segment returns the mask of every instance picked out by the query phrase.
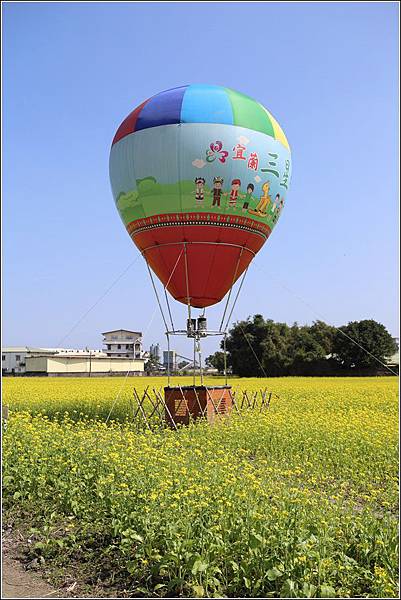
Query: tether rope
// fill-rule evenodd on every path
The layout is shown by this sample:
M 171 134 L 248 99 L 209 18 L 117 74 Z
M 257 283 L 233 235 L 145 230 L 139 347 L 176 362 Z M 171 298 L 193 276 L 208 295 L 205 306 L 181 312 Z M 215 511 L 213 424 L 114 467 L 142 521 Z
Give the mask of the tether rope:
M 264 376 L 266 378 L 268 377 L 258 357 L 243 328 L 240 321 L 237 321 L 240 328 L 252 352 L 253 353 Z M 236 315 L 235 318 L 237 318 Z
M 147 266 L 151 281 L 153 289 L 155 293 L 157 302 L 160 310 L 165 327 L 167 333 L 168 329 L 167 322 L 165 317 L 154 280 L 150 267 L 146 260 L 146 255 L 144 250 L 144 256 Z M 167 295 L 166 291 L 169 284 L 173 276 L 177 266 L 179 262 L 184 251 L 184 249 L 182 249 L 176 261 L 168 280 L 164 287 L 164 291 L 167 299 Z M 171 312 L 170 314 L 171 321 L 172 321 Z M 169 309 L 169 304 L 168 307 Z M 174 330 L 174 325 L 173 328 Z
M 126 383 L 128 377 L 131 372 L 131 368 L 129 368 L 121 385 L 114 400 L 110 410 L 106 419 L 105 424 L 107 424 L 113 411 L 116 404 Z M 144 339 L 148 332 L 156 314 L 158 309 L 156 306 L 151 317 L 143 334 Z
M 78 326 L 87 316 L 101 301 L 111 290 L 116 284 L 127 272 L 133 265 L 139 259 L 140 255 L 137 255 L 133 261 L 129 264 L 103 293 L 99 297 L 93 305 L 84 313 L 63 338 L 58 342 L 57 347 L 60 347 L 61 345 Z
M 107 424 L 123 389 L 124 389 L 127 379 L 131 371 L 131 367 L 127 372 L 121 386 L 117 393 L 105 422 Z M 163 320 L 166 323 L 162 309 L 162 307 L 157 294 L 157 290 L 148 263 L 147 264 L 148 268 L 154 290 L 156 294 L 158 305 L 161 311 Z M 164 287 L 165 291 L 172 278 L 183 252 L 182 250 L 178 257 L 166 284 Z M 150 327 L 157 312 L 158 307 L 156 306 L 150 320 L 147 325 L 144 333 L 143 334 L 143 338 L 145 337 Z M 166 328 L 167 331 L 167 325 Z

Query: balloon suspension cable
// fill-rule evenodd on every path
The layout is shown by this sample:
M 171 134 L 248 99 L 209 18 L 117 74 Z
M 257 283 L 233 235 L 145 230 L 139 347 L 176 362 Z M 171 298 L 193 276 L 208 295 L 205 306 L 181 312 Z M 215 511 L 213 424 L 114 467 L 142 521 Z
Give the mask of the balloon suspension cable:
M 170 305 L 166 288 L 165 286 L 164 290 L 165 298 L 167 306 L 171 324 L 173 333 L 175 331 L 175 327 L 174 324 L 170 307 Z
M 162 317 L 165 327 L 166 332 L 170 331 L 169 330 L 162 306 L 159 296 L 150 267 L 146 259 L 146 249 L 143 253 L 148 270 L 157 301 Z M 164 291 L 167 301 L 168 310 L 172 326 L 172 330 L 175 331 L 170 308 L 168 302 L 168 298 L 166 290 L 173 276 L 179 262 L 182 256 L 184 250 L 181 251 L 177 259 L 167 282 L 164 287 Z
M 188 270 L 187 249 L 187 244 L 188 243 L 184 242 L 184 250 L 185 270 L 186 283 L 187 297 L 188 315 L 188 319 L 191 319 L 191 309 L 189 291 L 189 281 Z
M 224 353 L 224 370 L 225 384 L 226 386 L 228 382 L 227 377 L 227 360 L 226 341 L 227 336 L 225 332 L 224 337 L 223 349 Z
M 244 272 L 241 279 L 240 284 L 237 290 L 235 298 L 228 317 L 224 328 L 223 333 L 226 334 L 229 323 L 238 299 L 240 293 L 246 276 L 249 268 L 249 265 Z
M 168 331 L 166 331 L 167 343 L 167 357 L 168 355 L 167 364 L 167 371 L 168 383 L 168 387 L 170 387 L 170 337 Z
M 223 314 L 219 328 L 219 331 L 223 330 L 222 329 L 226 313 L 228 307 L 232 292 L 234 284 L 235 284 L 237 274 L 240 262 L 243 252 L 244 248 L 242 246 L 238 259 L 230 288 Z
M 188 262 L 187 255 L 187 244 L 188 243 L 184 242 L 184 254 L 185 268 L 186 286 L 187 296 L 188 318 L 188 322 L 187 329 L 189 324 L 192 324 L 191 311 L 189 288 Z M 196 386 L 196 356 L 197 346 L 200 350 L 200 343 L 199 338 L 196 334 L 194 337 L 193 358 L 193 385 Z M 199 368 L 201 373 L 201 365 Z M 202 374 L 201 376 L 201 384 L 202 382 Z
M 156 286 L 155 280 L 150 267 L 147 261 L 147 266 L 153 288 L 161 315 L 164 323 L 168 350 L 167 370 L 168 386 L 170 383 L 172 366 L 170 346 L 170 335 L 185 335 L 194 339 L 193 356 L 193 385 L 196 385 L 197 355 L 198 353 L 198 359 L 200 382 L 202 386 L 204 380 L 202 362 L 201 338 L 213 335 L 218 335 L 223 336 L 224 340 L 223 344 L 224 352 L 224 372 L 225 382 L 226 386 L 228 382 L 227 361 L 227 351 L 226 347 L 227 335 L 227 329 L 245 279 L 249 266 L 245 270 L 242 276 L 237 290 L 227 319 L 224 326 L 225 318 L 228 312 L 242 256 L 246 248 L 232 244 L 223 244 L 225 245 L 236 246 L 240 250 L 235 270 L 218 331 L 211 331 L 207 330 L 206 321 L 206 308 L 204 308 L 198 319 L 192 319 L 187 248 L 188 242 L 181 242 L 182 248 L 180 252 L 167 282 L 163 287 L 168 315 L 166 315 Z M 176 330 L 174 323 L 167 292 L 170 282 L 183 255 L 184 255 L 186 294 L 188 317 L 186 330 Z M 146 252 L 149 248 L 141 251 L 146 261 Z M 169 330 L 168 319 L 171 324 L 171 330 Z

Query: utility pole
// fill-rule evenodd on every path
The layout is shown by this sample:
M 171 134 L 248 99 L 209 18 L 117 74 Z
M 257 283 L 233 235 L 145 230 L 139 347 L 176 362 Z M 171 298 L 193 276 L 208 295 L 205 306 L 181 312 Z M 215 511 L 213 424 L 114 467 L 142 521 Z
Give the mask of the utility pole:
M 89 353 L 89 371 L 88 376 L 91 377 L 91 351 L 88 347 L 87 345 L 86 349 Z

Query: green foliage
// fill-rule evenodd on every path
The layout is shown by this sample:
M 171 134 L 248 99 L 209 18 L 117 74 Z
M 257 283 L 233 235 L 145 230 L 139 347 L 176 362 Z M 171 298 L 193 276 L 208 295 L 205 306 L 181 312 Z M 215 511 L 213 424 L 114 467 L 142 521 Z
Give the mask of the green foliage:
M 268 375 L 272 376 L 295 375 L 320 375 L 339 374 L 342 368 L 378 368 L 378 362 L 371 356 L 334 327 L 328 325 L 321 321 L 316 321 L 310 326 L 299 326 L 296 322 L 291 326 L 265 319 L 260 315 L 256 315 L 251 319 L 235 323 L 231 329 L 227 338 L 228 362 L 232 369 L 233 373 L 243 377 Z M 374 321 L 354 322 L 340 329 L 383 362 L 396 351 L 396 345 L 384 326 Z
M 214 368 L 218 370 L 219 374 L 224 372 L 225 363 L 224 356 L 224 352 L 223 352 L 218 351 L 206 358 L 205 363 L 209 366 Z
M 252 320 L 241 321 L 235 324 L 230 331 L 226 341 L 226 347 L 229 354 L 228 357 L 229 363 L 232 368 L 233 373 L 245 377 L 263 375 L 263 367 L 262 363 L 264 350 L 263 343 L 267 338 L 267 324 L 261 315 L 255 315 Z
M 152 177 L 153 176 L 149 176 L 144 178 L 136 180 L 136 185 L 137 183 L 138 188 L 146 189 L 148 187 L 152 187 L 152 184 L 156 184 L 157 182 L 156 178 Z
M 150 195 L 160 195 L 162 192 L 163 186 L 157 182 L 155 178 L 151 177 L 148 177 L 137 181 L 137 185 L 139 197 L 140 200 Z
M 150 356 L 145 364 L 145 372 L 148 373 L 155 373 L 159 371 L 160 369 L 160 365 L 156 357 L 154 356 Z
M 340 327 L 334 339 L 334 344 L 333 351 L 343 367 L 348 368 L 378 368 L 378 360 L 384 362 L 396 352 L 398 348 L 397 344 L 383 325 L 373 320 L 352 321 L 346 326 Z M 370 354 L 363 350 L 364 347 Z
M 125 193 L 121 192 L 118 197 L 117 200 L 117 206 L 120 211 L 123 211 L 130 208 L 137 202 L 138 198 L 138 192 L 136 191 L 132 191 Z

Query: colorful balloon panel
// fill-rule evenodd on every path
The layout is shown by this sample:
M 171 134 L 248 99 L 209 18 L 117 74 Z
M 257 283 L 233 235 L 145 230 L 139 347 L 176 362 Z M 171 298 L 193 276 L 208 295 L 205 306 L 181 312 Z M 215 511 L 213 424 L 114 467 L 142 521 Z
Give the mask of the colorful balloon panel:
M 264 107 L 250 98 L 232 90 L 216 86 L 194 85 L 181 87 L 162 92 L 141 104 L 121 124 L 114 138 L 110 155 L 110 175 L 113 194 L 121 217 L 130 235 L 152 269 L 175 298 L 196 307 L 205 307 L 219 302 L 242 273 L 267 239 L 278 220 L 285 203 L 291 175 L 291 159 L 288 143 L 280 126 Z

